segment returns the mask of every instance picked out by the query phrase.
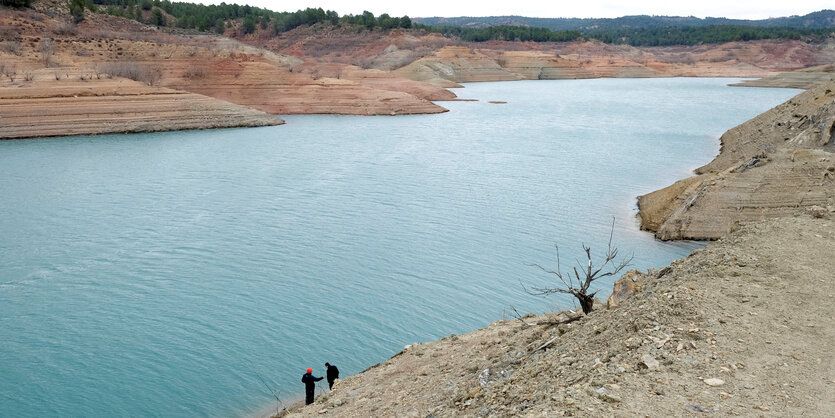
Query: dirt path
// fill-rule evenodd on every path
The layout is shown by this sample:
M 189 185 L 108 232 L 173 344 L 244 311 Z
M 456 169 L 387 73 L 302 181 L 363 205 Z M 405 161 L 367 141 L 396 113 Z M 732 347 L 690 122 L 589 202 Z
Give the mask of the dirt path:
M 622 288 L 635 290 L 633 296 L 618 300 L 614 308 L 601 307 L 587 317 L 570 324 L 553 325 L 560 316 L 525 317 L 519 320 L 500 321 L 473 333 L 410 346 L 392 359 L 339 382 L 333 391 L 309 407 L 293 409 L 302 415 L 369 416 L 679 416 L 713 412 L 720 415 L 829 417 L 835 415 L 835 333 L 833 295 L 835 291 L 835 224 L 831 219 L 785 218 L 749 225 L 662 270 L 641 274 L 631 273 L 621 279 Z

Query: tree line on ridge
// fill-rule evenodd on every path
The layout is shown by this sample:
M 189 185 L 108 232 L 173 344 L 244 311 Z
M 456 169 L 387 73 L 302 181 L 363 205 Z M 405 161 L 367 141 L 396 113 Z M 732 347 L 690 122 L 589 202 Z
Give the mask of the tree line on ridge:
M 512 25 L 497 25 L 481 27 L 468 27 L 449 25 L 427 25 L 414 23 L 408 16 L 393 17 L 385 13 L 377 16 L 367 11 L 357 15 L 348 14 L 340 16 L 337 12 L 320 8 L 309 8 L 292 12 L 276 12 L 268 9 L 246 5 L 221 3 L 217 5 L 208 5 L 160 0 L 67 0 L 71 13 L 76 21 L 82 21 L 84 10 L 123 17 L 162 27 L 174 27 L 221 34 L 238 24 L 238 30 L 245 34 L 254 33 L 259 29 L 275 36 L 301 26 L 321 24 L 333 26 L 349 26 L 361 30 L 415 29 L 440 34 L 467 42 L 503 41 L 536 42 L 562 42 L 578 40 L 596 40 L 611 44 L 626 44 L 634 46 L 657 46 L 690 45 L 766 39 L 819 39 L 833 35 L 834 28 L 775 27 L 726 24 L 714 24 L 698 26 L 627 26 L 578 30 L 556 30 L 540 27 Z M 0 4 L 12 7 L 28 7 L 32 0 L 0 0 Z M 421 20 L 440 23 L 446 21 L 437 17 Z M 655 23 L 665 21 L 657 19 L 667 17 L 651 17 Z M 821 11 L 816 14 L 824 14 L 829 11 Z

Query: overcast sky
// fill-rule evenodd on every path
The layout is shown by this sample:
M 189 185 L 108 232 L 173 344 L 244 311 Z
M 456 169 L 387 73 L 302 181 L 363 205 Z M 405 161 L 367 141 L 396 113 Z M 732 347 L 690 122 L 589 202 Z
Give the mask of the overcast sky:
M 341 14 L 361 14 L 365 9 L 377 15 L 387 13 L 393 16 L 434 17 L 518 15 L 536 17 L 616 17 L 635 14 L 690 16 L 704 17 L 708 16 L 750 19 L 798 15 L 835 7 L 834 0 L 808 0 L 786 1 L 763 0 L 759 1 L 709 0 L 676 1 L 670 0 L 635 0 L 631 1 L 605 0 L 529 0 L 507 1 L 433 0 L 392 1 L 376 0 L 316 0 L 312 1 L 292 0 L 273 1 L 269 0 L 224 0 L 228 3 L 247 4 L 266 8 L 276 11 L 293 11 L 310 7 L 321 7 L 327 10 L 334 10 Z M 217 4 L 222 1 L 208 0 L 190 0 L 210 4 Z

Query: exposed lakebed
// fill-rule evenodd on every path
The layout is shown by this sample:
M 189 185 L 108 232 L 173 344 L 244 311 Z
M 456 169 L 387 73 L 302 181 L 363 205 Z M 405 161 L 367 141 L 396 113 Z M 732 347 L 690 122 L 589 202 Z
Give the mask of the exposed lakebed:
M 337 364 L 345 375 L 355 373 L 394 354 L 408 343 L 469 331 L 500 318 L 511 310 L 543 312 L 572 306 L 568 299 L 540 299 L 525 294 L 519 282 L 542 286 L 549 279 L 530 264 L 555 267 L 554 245 L 559 243 L 564 266 L 579 256 L 581 241 L 602 253 L 613 215 L 616 219 L 614 242 L 624 253 L 636 255 L 632 268 L 659 267 L 702 244 L 659 242 L 637 228 L 634 198 L 684 177 L 717 154 L 720 133 L 797 94 L 796 90 L 725 87 L 729 79 L 602 79 L 597 80 L 469 84 L 457 94 L 480 102 L 444 102 L 449 114 L 394 117 L 292 116 L 280 127 L 120 136 L 78 137 L 0 142 L 0 376 L 0 414 L 22 416 L 85 415 L 225 416 L 256 413 L 272 399 L 256 372 L 286 400 L 302 392 L 299 376 L 310 366 L 320 375 L 325 360 Z M 606 293 L 612 281 L 598 284 Z

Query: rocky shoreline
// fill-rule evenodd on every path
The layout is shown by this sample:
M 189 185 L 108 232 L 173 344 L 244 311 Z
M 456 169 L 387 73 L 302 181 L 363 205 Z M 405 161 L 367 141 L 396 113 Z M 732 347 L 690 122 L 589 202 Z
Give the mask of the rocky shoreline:
M 721 138 L 720 154 L 708 164 L 697 169 L 695 176 L 685 179 L 663 189 L 639 197 L 638 202 L 642 228 L 654 232 L 659 239 L 717 239 L 728 233 L 736 224 L 794 215 L 806 212 L 835 212 L 835 106 L 835 81 L 811 89 L 725 133 Z
M 532 316 L 496 322 L 485 328 L 459 336 L 453 335 L 434 342 L 410 345 L 391 359 L 338 382 L 334 390 L 307 407 L 297 405 L 279 415 L 306 416 L 680 416 L 697 412 L 747 416 L 761 415 L 827 417 L 835 410 L 835 355 L 827 343 L 835 340 L 835 327 L 830 320 L 835 310 L 830 302 L 835 286 L 831 272 L 835 270 L 835 222 L 829 217 L 785 217 L 747 225 L 663 269 L 628 273 L 619 280 L 608 303 L 574 322 L 565 321 L 575 314 Z

